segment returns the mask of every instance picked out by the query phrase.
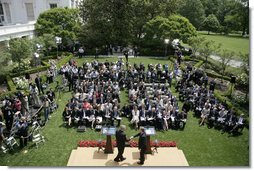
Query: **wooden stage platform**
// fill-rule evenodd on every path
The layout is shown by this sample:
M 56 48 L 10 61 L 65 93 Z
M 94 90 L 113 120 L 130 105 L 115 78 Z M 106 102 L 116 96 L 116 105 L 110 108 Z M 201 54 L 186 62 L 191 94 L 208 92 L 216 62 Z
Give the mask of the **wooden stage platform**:
M 72 150 L 67 166 L 107 166 L 111 167 L 120 166 L 130 166 L 134 167 L 139 166 L 137 162 L 139 158 L 139 152 L 137 148 L 133 148 L 127 147 L 125 149 L 124 155 L 127 159 L 122 162 L 115 162 L 114 159 L 117 154 L 117 150 L 118 149 L 114 148 L 114 154 L 105 154 L 100 150 L 98 153 L 98 148 L 87 147 L 79 147 L 76 149 Z M 160 147 L 162 148 L 158 148 L 158 153 L 151 154 L 147 154 L 146 157 L 145 164 L 141 166 L 189 166 L 184 154 L 183 151 L 175 147 Z

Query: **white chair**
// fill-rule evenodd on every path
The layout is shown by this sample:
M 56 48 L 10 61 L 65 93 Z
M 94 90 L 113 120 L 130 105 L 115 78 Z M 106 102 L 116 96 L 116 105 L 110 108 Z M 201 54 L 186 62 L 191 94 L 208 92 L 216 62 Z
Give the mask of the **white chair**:
M 1 146 L 1 151 L 2 149 L 3 153 L 5 153 L 9 150 L 6 146 L 2 145 L 4 146 Z
M 33 135 L 33 140 L 32 140 L 36 145 L 37 149 L 40 143 L 44 143 L 45 141 L 44 136 L 43 136 L 40 134 L 35 134 L 37 135 Z
M 16 140 L 13 136 L 10 137 L 5 139 L 6 143 L 6 145 L 9 149 L 13 150 L 13 148 L 15 145 L 19 146 L 19 145 Z
M 32 142 L 35 143 L 36 147 L 38 148 L 38 147 L 40 143 L 44 143 L 45 141 L 44 135 L 43 137 L 40 132 L 40 127 L 38 127 L 33 131 L 32 138 Z

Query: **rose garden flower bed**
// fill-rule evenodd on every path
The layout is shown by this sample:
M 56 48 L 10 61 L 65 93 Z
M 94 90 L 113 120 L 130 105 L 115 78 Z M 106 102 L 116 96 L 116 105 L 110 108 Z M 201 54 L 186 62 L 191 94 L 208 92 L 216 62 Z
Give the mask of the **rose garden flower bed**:
M 81 147 L 105 147 L 106 143 L 106 141 L 87 140 L 82 140 L 78 142 L 78 146 Z M 175 147 L 177 146 L 175 141 L 160 141 L 156 143 L 157 142 L 151 141 L 150 144 L 151 142 L 151 147 Z M 127 145 L 127 147 L 138 147 L 138 142 L 136 141 L 130 141 Z M 116 147 L 116 141 L 112 141 L 113 146 Z

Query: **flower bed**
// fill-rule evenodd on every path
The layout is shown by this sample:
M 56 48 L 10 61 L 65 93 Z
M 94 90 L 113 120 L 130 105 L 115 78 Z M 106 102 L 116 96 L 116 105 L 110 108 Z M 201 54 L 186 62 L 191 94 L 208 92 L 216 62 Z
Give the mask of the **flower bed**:
M 81 147 L 105 147 L 106 143 L 106 141 L 102 141 L 88 140 L 82 140 L 78 142 L 78 146 Z M 174 141 L 160 141 L 157 143 L 156 143 L 152 141 L 150 143 L 152 148 L 153 147 L 176 147 L 176 142 Z M 131 147 L 138 147 L 138 142 L 136 141 L 130 141 L 128 145 L 126 146 Z M 116 147 L 116 141 L 112 141 L 114 147 Z
M 30 88 L 29 87 L 29 83 L 27 79 L 24 78 L 26 77 L 16 77 L 12 79 L 15 85 L 16 85 L 16 89 L 23 90 Z

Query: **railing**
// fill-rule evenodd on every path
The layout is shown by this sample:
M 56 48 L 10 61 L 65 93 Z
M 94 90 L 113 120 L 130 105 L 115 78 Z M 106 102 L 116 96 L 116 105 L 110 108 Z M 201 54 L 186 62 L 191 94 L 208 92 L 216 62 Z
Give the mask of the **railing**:
M 10 40 L 8 39 L 13 38 L 19 37 L 33 35 L 33 32 L 35 28 L 34 23 L 36 22 L 30 22 L 32 23 L 24 24 L 20 24 L 5 26 L 0 26 L 0 41 Z

